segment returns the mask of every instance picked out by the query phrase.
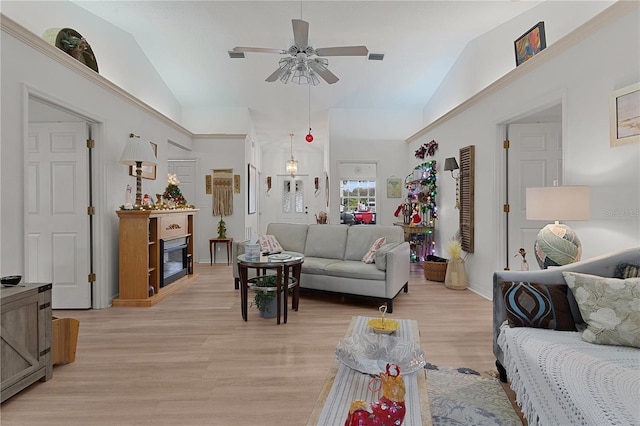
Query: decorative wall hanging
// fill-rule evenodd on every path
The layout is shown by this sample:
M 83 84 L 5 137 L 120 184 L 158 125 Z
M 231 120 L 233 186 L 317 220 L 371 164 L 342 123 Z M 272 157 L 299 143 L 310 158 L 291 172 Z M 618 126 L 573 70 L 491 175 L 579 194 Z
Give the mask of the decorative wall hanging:
M 460 148 L 459 153 L 460 160 L 459 177 L 460 202 L 459 213 L 460 241 L 463 250 L 469 253 L 474 253 L 474 201 L 475 165 L 475 146 L 471 145 L 466 147 Z
M 388 178 L 387 181 L 387 198 L 401 198 L 402 194 L 402 183 L 401 179 L 397 178 Z
M 240 175 L 236 175 L 238 174 L 234 175 L 234 193 L 238 194 L 241 192 L 240 183 L 241 178 Z
M 205 178 L 205 186 L 206 194 L 208 195 L 212 194 L 212 176 L 210 175 L 206 175 Z
M 514 42 L 515 55 L 517 67 L 541 51 L 546 48 L 546 41 L 544 23 L 542 20 L 526 32 Z
M 423 144 L 419 149 L 415 151 L 415 157 L 419 159 L 423 159 L 427 156 L 433 156 L 438 148 L 438 143 L 434 140 L 433 140 L 428 143 Z
M 610 99 L 610 146 L 617 146 L 627 144 L 640 142 L 640 82 L 612 92 Z
M 96 72 L 98 72 L 98 67 L 96 59 L 91 47 L 85 38 L 75 30 L 68 28 L 50 28 L 43 33 L 43 38 L 48 42 L 74 58 Z
M 232 169 L 213 169 L 213 216 L 231 216 L 233 212 L 233 178 Z
M 156 179 L 156 165 L 142 165 L 141 169 L 142 171 L 141 178 L 145 179 L 154 180 Z M 134 166 L 130 165 L 129 168 L 129 175 L 136 177 L 136 171 Z M 154 142 L 149 142 L 152 147 L 153 152 L 157 160 L 157 144 L 153 143 Z

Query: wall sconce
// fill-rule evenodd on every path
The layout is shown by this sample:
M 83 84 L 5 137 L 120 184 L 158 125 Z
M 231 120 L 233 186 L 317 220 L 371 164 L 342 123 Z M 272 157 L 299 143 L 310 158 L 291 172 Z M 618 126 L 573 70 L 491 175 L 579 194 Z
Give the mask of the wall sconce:
M 271 176 L 269 176 L 266 178 L 267 188 L 267 192 L 269 192 L 271 190 L 272 186 L 272 180 Z
M 452 176 L 456 181 L 456 201 L 455 208 L 459 209 L 460 206 L 459 201 L 459 167 L 455 157 L 450 157 L 445 159 L 445 163 L 444 168 L 445 171 L 450 171 Z M 458 170 L 458 174 L 457 172 L 454 176 L 454 170 Z
M 136 174 L 136 195 L 135 204 L 139 207 L 142 203 L 142 195 L 141 184 L 142 166 L 152 166 L 157 164 L 157 160 L 152 147 L 149 142 L 132 133 L 131 132 L 129 139 L 120 159 L 119 163 L 125 165 L 135 166 Z
M 315 193 L 313 193 L 317 196 L 319 192 L 320 188 L 319 183 L 319 177 L 315 177 L 314 179 L 314 183 Z

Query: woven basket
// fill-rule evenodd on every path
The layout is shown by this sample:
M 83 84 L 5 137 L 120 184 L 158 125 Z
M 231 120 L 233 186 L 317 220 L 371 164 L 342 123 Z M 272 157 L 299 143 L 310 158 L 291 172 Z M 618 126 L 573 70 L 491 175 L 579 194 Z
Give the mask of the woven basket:
M 447 267 L 447 263 L 445 262 L 424 261 L 423 263 L 424 275 L 427 280 L 432 281 L 444 282 L 446 274 Z

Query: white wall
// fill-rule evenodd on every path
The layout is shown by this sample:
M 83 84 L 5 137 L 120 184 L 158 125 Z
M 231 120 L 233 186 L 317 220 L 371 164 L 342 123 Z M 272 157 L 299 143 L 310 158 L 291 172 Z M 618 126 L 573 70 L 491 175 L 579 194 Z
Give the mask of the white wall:
M 330 205 L 335 207 L 330 211 L 330 223 L 339 223 L 339 208 L 340 203 L 338 167 L 338 162 L 368 162 L 378 163 L 377 170 L 376 223 L 382 225 L 390 225 L 398 220 L 392 215 L 402 199 L 386 198 L 386 179 L 392 177 L 404 179 L 420 161 L 413 156 L 413 152 L 405 142 L 406 130 L 416 128 L 421 121 L 420 111 L 360 110 L 334 109 L 330 114 L 330 199 Z
M 539 106 L 555 101 L 563 102 L 564 184 L 583 184 L 591 186 L 591 221 L 570 223 L 582 240 L 584 258 L 640 245 L 640 144 L 615 147 L 609 145 L 609 96 L 611 92 L 640 80 L 640 12 L 637 5 L 632 12 L 590 32 L 575 44 L 558 54 L 553 53 L 552 46 L 531 61 L 539 60 L 539 65 L 528 67 L 527 72 L 513 71 L 515 77 L 500 84 L 496 91 L 429 127 L 429 131 L 410 145 L 414 149 L 430 139 L 438 140 L 444 156 L 456 156 L 460 146 L 476 144 L 475 221 L 475 252 L 467 257 L 467 269 L 470 288 L 490 299 L 493 270 L 502 269 L 504 256 L 499 250 L 503 247 L 504 217 L 502 210 L 503 172 L 501 124 Z M 444 235 L 453 235 L 457 228 L 457 216 L 450 217 L 443 210 L 437 226 Z M 443 253 L 445 247 L 439 244 L 438 252 Z
M 469 42 L 443 81 L 425 106 L 423 116 L 425 125 L 446 113 L 515 68 L 515 57 L 513 41 L 538 22 L 544 21 L 547 46 L 549 46 L 574 30 L 580 25 L 614 3 L 613 1 L 547 1 L 539 5 Z

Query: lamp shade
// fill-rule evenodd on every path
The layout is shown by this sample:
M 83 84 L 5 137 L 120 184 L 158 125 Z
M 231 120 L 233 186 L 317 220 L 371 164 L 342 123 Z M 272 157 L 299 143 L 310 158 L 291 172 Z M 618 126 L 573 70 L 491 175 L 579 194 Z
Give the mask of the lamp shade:
M 447 171 L 451 171 L 459 169 L 459 167 L 455 157 L 450 157 L 445 159 L 444 170 Z
M 130 136 L 129 140 L 121 156 L 119 163 L 125 165 L 137 166 L 135 164 L 139 162 L 144 166 L 157 165 L 157 160 L 152 148 L 151 144 L 147 141 L 137 136 Z
M 573 221 L 590 220 L 590 191 L 588 186 L 555 186 L 551 187 L 526 188 L 526 220 L 534 220 Z

